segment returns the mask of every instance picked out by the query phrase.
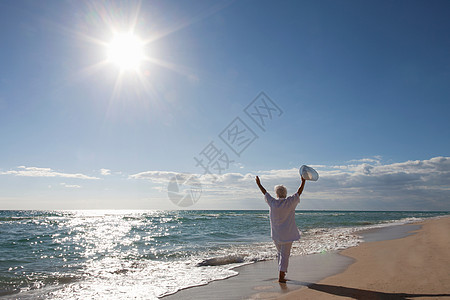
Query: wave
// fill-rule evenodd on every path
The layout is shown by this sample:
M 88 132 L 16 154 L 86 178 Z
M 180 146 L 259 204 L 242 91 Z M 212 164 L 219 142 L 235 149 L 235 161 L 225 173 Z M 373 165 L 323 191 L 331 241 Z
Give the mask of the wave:
M 13 288 L 7 287 L 5 288 L 0 288 L 0 297 L 3 296 L 11 295 L 19 293 L 22 290 L 19 288 Z
M 23 291 L 28 291 L 40 289 L 47 286 L 52 285 L 66 284 L 75 282 L 81 279 L 81 276 L 69 275 L 60 275 L 62 274 L 54 275 L 41 274 L 39 275 L 29 275 L 25 277 L 5 276 L 0 276 L 0 296 L 4 296 L 11 295 L 19 293 Z
M 294 242 L 291 253 L 293 256 L 314 254 L 341 250 L 356 246 L 363 242 L 363 238 L 359 232 L 365 230 L 412 223 L 422 221 L 422 218 L 411 217 L 397 220 L 386 221 L 382 223 L 362 222 L 357 226 L 353 226 L 328 228 L 314 228 L 303 231 L 301 239 L 297 242 Z M 217 266 L 232 265 L 238 263 L 248 263 L 272 259 L 276 259 L 276 250 L 273 242 L 263 242 L 261 243 L 254 243 L 235 246 L 222 251 L 218 255 L 214 255 L 210 258 L 201 260 L 196 266 L 198 267 L 207 266 Z
M 230 264 L 239 263 L 243 263 L 244 261 L 245 256 L 227 256 L 223 257 L 216 257 L 204 260 L 201 262 L 196 265 L 198 266 L 217 266 Z
M 30 220 L 35 219 L 38 217 L 0 217 L 0 222 L 2 221 L 7 222 L 11 221 L 15 221 Z

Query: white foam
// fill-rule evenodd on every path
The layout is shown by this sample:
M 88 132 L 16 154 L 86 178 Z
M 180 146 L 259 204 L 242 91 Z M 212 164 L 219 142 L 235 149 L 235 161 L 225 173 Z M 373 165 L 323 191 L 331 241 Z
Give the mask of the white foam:
M 149 260 L 136 262 L 136 261 L 124 264 L 123 260 L 116 260 L 108 258 L 103 260 L 94 262 L 86 269 L 91 273 L 82 281 L 65 285 L 62 289 L 52 291 L 45 296 L 52 299 L 89 299 L 93 298 L 108 299 L 157 299 L 162 296 L 174 293 L 181 289 L 194 286 L 203 285 L 214 280 L 224 279 L 239 274 L 228 266 L 200 267 L 196 267 L 195 261 L 157 261 Z

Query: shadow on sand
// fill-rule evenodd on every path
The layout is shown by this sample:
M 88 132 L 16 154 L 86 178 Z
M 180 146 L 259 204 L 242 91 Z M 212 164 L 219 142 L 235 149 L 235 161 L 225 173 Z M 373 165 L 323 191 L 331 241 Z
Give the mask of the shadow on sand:
M 293 280 L 289 280 L 287 284 L 293 284 L 306 286 L 310 289 L 334 295 L 352 298 L 355 299 L 363 299 L 367 300 L 378 299 L 406 300 L 411 298 L 420 297 L 450 297 L 450 294 L 418 294 L 396 293 L 388 293 L 352 288 L 347 287 L 312 283 Z M 286 285 L 281 283 L 280 283 L 280 285 Z

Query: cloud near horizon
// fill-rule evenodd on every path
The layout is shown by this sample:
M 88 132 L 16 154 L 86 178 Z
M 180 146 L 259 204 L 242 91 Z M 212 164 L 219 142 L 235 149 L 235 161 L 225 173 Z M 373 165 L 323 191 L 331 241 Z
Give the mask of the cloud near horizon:
M 383 163 L 380 157 L 352 160 L 340 165 L 310 165 L 318 171 L 320 177 L 317 182 L 307 182 L 300 205 L 297 209 L 338 210 L 433 210 L 450 211 L 450 157 L 435 157 L 430 159 L 390 163 Z M 90 180 L 94 181 L 83 186 L 84 195 L 75 197 L 93 197 L 101 203 L 106 200 L 90 195 L 98 195 L 98 191 L 114 190 L 114 195 L 120 194 L 124 197 L 129 197 L 138 191 L 142 197 L 151 200 L 154 208 L 175 209 L 180 207 L 162 205 L 157 202 L 168 198 L 167 189 L 169 181 L 176 176 L 178 181 L 184 182 L 192 176 L 196 176 L 202 185 L 202 193 L 199 202 L 187 209 L 268 209 L 255 182 L 255 176 L 259 175 L 262 183 L 269 193 L 273 194 L 273 186 L 283 183 L 291 194 L 298 189 L 300 182 L 298 168 L 250 171 L 246 173 L 232 172 L 214 176 L 208 175 L 181 173 L 170 171 L 147 171 L 125 176 L 125 174 L 111 179 L 106 175 L 114 174 L 108 169 L 102 169 L 96 173 L 102 173 L 102 178 L 76 173 L 61 172 L 48 168 L 19 166 L 15 169 L 0 171 L 0 175 L 18 177 L 59 178 Z M 82 185 L 64 182 L 59 184 L 66 188 L 80 189 Z M 135 180 L 151 183 L 145 185 L 130 183 Z M 55 199 L 59 199 L 59 194 L 48 194 Z M 130 197 L 130 205 L 139 205 L 133 203 L 134 199 Z M 112 202 L 107 198 L 109 204 Z
M 181 173 L 169 171 L 144 171 L 146 172 L 142 172 L 128 176 L 129 179 L 143 179 L 151 181 L 155 183 L 168 183 L 172 177 L 173 178 L 175 176 L 184 174 L 185 173 Z
M 317 182 L 307 182 L 299 209 L 380 210 L 450 210 L 450 157 L 435 157 L 428 160 L 419 160 L 396 163 L 382 164 L 380 157 L 375 158 L 354 160 L 344 165 L 313 165 L 321 176 Z M 294 193 L 300 184 L 298 168 L 260 171 L 243 174 L 239 173 L 226 173 L 214 177 L 194 173 L 200 179 L 204 191 L 198 205 L 203 201 L 225 201 L 231 205 L 233 198 L 237 201 L 243 199 L 254 199 L 262 197 L 254 182 L 255 175 L 259 175 L 264 186 L 271 194 L 274 185 L 282 183 L 288 188 L 288 193 Z M 155 171 L 147 171 L 128 176 L 133 179 L 145 179 L 158 184 L 167 184 L 172 177 L 179 174 L 175 172 Z
M 67 188 L 81 188 L 81 186 L 79 185 L 72 185 L 74 184 L 70 185 L 72 184 L 61 183 L 60 185 Z
M 105 169 L 104 168 L 100 169 L 100 171 L 101 175 L 106 176 L 111 175 L 111 170 L 109 169 Z
M 58 172 L 49 168 L 33 167 L 19 166 L 16 170 L 0 171 L 0 175 L 10 175 L 28 177 L 54 177 L 71 178 L 82 179 L 95 180 L 101 178 L 86 175 L 78 173 L 66 173 Z

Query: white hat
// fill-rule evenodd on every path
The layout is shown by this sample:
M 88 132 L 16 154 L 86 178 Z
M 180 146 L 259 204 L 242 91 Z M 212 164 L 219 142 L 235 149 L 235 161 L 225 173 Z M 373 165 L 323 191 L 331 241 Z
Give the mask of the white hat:
M 299 170 L 300 176 L 306 180 L 316 181 L 319 179 L 319 175 L 316 170 L 315 170 L 312 168 L 305 165 L 302 165 Z

